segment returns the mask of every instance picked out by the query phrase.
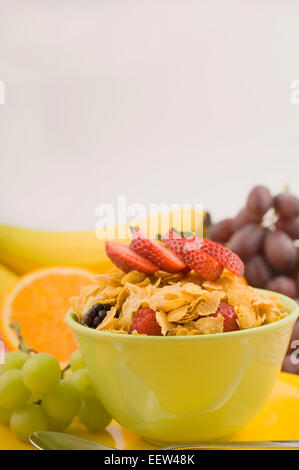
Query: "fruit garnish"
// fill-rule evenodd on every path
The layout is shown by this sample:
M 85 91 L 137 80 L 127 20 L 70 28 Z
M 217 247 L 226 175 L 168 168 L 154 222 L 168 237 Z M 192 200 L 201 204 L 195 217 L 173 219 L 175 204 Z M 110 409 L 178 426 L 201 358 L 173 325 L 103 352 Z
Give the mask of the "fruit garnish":
M 184 258 L 186 263 L 189 268 L 197 272 L 200 276 L 206 280 L 212 281 L 219 277 L 223 270 L 223 266 L 215 259 L 201 249 L 199 248 L 198 241 L 197 240 L 193 241 L 190 241 L 185 244 L 184 251 Z
M 107 304 L 102 305 L 102 304 L 97 303 L 91 307 L 83 317 L 82 320 L 82 324 L 92 328 L 97 328 L 102 321 L 103 321 L 111 307 L 111 305 Z
M 172 250 L 182 259 L 184 259 L 185 249 L 185 245 L 187 240 L 192 241 L 196 238 L 194 236 L 189 238 L 182 237 L 179 233 L 174 230 L 170 230 L 160 239 Z
M 216 277 L 218 277 L 221 271 L 217 264 L 211 262 L 208 257 L 198 256 L 198 259 L 196 263 L 197 269 L 193 267 L 192 257 L 190 253 L 186 255 L 187 251 L 200 250 L 216 260 L 223 267 L 225 267 L 239 276 L 244 275 L 244 265 L 240 258 L 235 253 L 219 244 L 206 239 L 196 238 L 195 237 L 185 238 L 181 237 L 177 232 L 171 230 L 162 237 L 162 241 L 173 250 L 181 257 L 182 257 L 190 268 L 195 270 L 204 277 L 199 271 L 207 271 L 208 267 L 212 266 L 213 271 L 218 273 Z M 206 264 L 207 268 L 200 267 L 200 263 L 201 261 Z M 213 277 L 213 273 L 209 275 Z
M 10 327 L 11 322 L 17 322 L 20 326 L 25 341 L 29 348 L 42 352 L 53 354 L 60 361 L 67 361 L 72 353 L 77 347 L 74 336 L 65 321 L 65 313 L 70 307 L 69 297 L 79 295 L 81 287 L 94 283 L 94 274 L 87 270 L 75 267 L 63 267 L 57 266 L 34 271 L 20 278 L 11 288 L 3 300 L 0 317 L 0 329 L 6 346 L 10 349 L 17 350 L 19 345 L 17 334 Z
M 224 267 L 225 267 L 234 273 L 239 276 L 243 276 L 244 272 L 244 264 L 237 254 L 236 254 L 229 249 L 215 242 L 213 242 L 207 239 L 200 239 L 198 243 L 199 243 L 200 249 L 209 255 L 220 263 Z
M 148 274 L 152 274 L 160 269 L 158 266 L 154 264 L 140 256 L 132 250 L 131 250 L 129 246 L 116 242 L 111 241 L 105 243 L 105 247 L 106 253 L 113 263 L 124 272 L 127 273 L 133 270 L 136 270 Z
M 215 317 L 219 314 L 223 316 L 224 320 L 223 329 L 224 332 L 235 331 L 240 329 L 239 325 L 237 321 L 237 316 L 233 307 L 227 303 L 225 302 L 220 302 L 217 312 L 208 316 Z
M 155 311 L 149 308 L 142 308 L 134 316 L 131 328 L 131 334 L 135 330 L 140 334 L 152 335 L 157 336 L 162 336 L 161 328 L 156 319 L 156 315 Z
M 135 227 L 132 233 L 132 241 L 130 245 L 131 250 L 132 250 L 139 255 L 158 266 L 161 270 L 172 273 L 179 272 L 185 269 L 186 265 L 183 260 L 179 257 L 177 255 L 174 251 L 170 250 L 158 241 L 148 238 L 144 235 L 140 229 Z

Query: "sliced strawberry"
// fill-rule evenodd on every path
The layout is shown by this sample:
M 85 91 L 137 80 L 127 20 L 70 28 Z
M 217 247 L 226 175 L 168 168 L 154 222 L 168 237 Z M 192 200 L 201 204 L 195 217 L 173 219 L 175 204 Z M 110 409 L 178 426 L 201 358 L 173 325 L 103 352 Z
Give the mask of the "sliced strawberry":
M 220 302 L 217 312 L 208 316 L 215 317 L 219 314 L 223 316 L 224 320 L 223 329 L 224 332 L 233 331 L 239 330 L 240 329 L 239 325 L 237 321 L 237 316 L 233 307 L 227 303 L 225 302 Z
M 195 270 L 200 276 L 206 280 L 210 280 L 212 281 L 219 277 L 222 272 L 223 268 L 219 262 L 198 248 L 197 240 L 193 241 L 190 241 L 185 244 L 184 251 L 184 259 L 186 263 L 189 268 Z
M 105 243 L 105 249 L 106 253 L 113 263 L 124 272 L 127 273 L 133 270 L 136 270 L 148 274 L 152 274 L 160 269 L 159 267 L 147 260 L 138 255 L 127 246 L 120 243 L 111 241 Z
M 185 245 L 187 241 L 194 240 L 194 237 L 189 239 L 182 237 L 176 232 L 173 230 L 169 230 L 162 238 L 161 240 L 172 250 L 181 258 L 184 259 L 184 253 Z
M 134 228 L 132 235 L 132 241 L 130 245 L 131 250 L 132 250 L 139 255 L 158 266 L 160 269 L 170 273 L 175 272 L 180 272 L 186 268 L 186 264 L 181 258 L 176 255 L 174 251 L 170 250 L 163 245 L 159 242 L 155 240 L 147 238 L 142 232 L 139 228 Z
M 244 264 L 237 254 L 225 247 L 208 239 L 192 238 L 187 239 L 182 237 L 176 232 L 170 230 L 168 233 L 163 236 L 162 240 L 167 246 L 175 251 L 178 255 L 184 259 L 184 255 L 185 245 L 192 241 L 196 243 L 199 249 L 200 249 L 218 261 L 220 264 L 239 276 L 244 276 Z
M 244 276 L 244 264 L 237 254 L 236 254 L 227 248 L 219 244 L 214 242 L 207 239 L 200 239 L 200 249 L 218 261 L 222 265 L 234 273 L 239 276 Z

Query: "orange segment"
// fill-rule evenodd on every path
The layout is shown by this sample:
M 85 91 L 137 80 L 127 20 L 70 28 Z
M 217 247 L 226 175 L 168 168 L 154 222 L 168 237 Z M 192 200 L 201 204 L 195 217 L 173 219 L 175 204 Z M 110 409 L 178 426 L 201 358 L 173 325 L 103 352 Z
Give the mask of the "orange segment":
M 0 315 L 0 330 L 7 347 L 14 350 L 18 348 L 18 340 L 14 330 L 9 327 L 10 323 L 14 321 L 19 323 L 22 335 L 28 347 L 40 352 L 47 352 L 56 356 L 59 361 L 67 361 L 71 354 L 77 347 L 74 336 L 65 320 L 66 313 L 70 306 L 70 297 L 78 295 L 82 286 L 93 284 L 93 274 L 87 270 L 74 267 L 50 267 L 34 271 L 20 278 L 12 287 L 3 300 Z

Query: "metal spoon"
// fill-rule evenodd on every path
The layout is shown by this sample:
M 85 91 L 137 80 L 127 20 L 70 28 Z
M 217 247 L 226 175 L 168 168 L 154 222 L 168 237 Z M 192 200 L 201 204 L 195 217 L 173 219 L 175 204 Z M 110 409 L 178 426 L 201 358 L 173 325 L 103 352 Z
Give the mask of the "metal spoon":
M 29 440 L 33 445 L 42 450 L 105 450 L 114 451 L 118 449 L 88 440 L 83 439 L 76 436 L 64 433 L 45 431 L 39 431 L 30 435 Z M 171 450 L 188 449 L 192 450 L 213 448 L 218 450 L 228 448 L 240 449 L 253 448 L 268 449 L 295 448 L 299 449 L 299 440 L 284 440 L 282 441 L 231 441 L 205 442 L 193 443 L 188 445 L 184 444 L 176 444 L 175 446 L 165 447 L 158 450 Z

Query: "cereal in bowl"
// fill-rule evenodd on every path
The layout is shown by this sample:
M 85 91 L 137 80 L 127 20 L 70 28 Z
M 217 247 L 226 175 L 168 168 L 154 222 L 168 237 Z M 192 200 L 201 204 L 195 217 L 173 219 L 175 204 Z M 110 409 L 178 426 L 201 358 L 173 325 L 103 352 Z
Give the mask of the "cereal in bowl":
M 175 274 L 158 271 L 151 275 L 135 271 L 127 273 L 116 271 L 96 276 L 97 285 L 83 288 L 80 297 L 73 299 L 73 309 L 82 324 L 99 330 L 125 334 L 140 334 L 162 336 L 171 336 L 194 335 L 218 333 L 256 327 L 279 320 L 286 315 L 280 302 L 276 296 L 260 292 L 249 286 L 244 279 L 224 269 L 221 275 L 213 281 L 205 281 L 192 270 L 187 274 Z
M 106 253 L 117 268 L 108 273 L 96 275 L 96 285 L 84 288 L 80 296 L 73 300 L 73 309 L 82 324 L 95 329 L 122 334 L 168 336 L 214 334 L 256 327 L 279 320 L 286 315 L 284 308 L 276 296 L 258 291 L 248 285 L 243 277 L 244 271 L 244 264 L 238 256 L 227 248 L 212 241 L 195 237 L 184 238 L 174 230 L 170 230 L 160 241 L 147 238 L 139 229 L 135 228 L 130 246 L 115 242 L 106 242 Z

